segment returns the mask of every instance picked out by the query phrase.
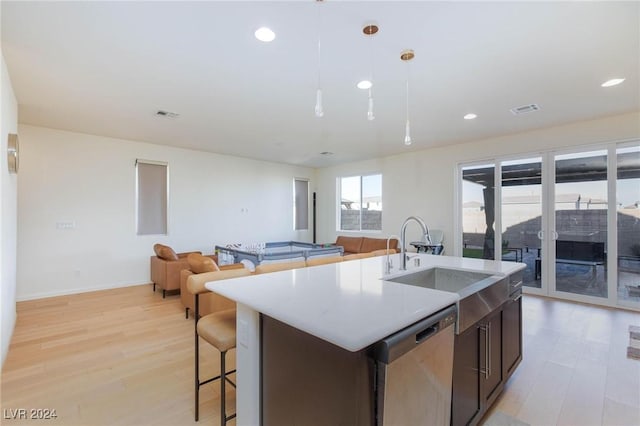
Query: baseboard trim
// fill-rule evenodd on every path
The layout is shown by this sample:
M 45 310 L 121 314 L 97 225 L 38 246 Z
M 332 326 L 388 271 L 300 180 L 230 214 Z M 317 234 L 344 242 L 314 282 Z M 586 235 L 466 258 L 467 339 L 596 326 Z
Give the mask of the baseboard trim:
M 4 363 L 8 354 L 8 352 L 14 332 L 17 319 L 17 312 L 15 308 L 15 303 L 13 306 L 12 320 L 9 335 L 7 340 L 5 335 L 2 339 L 6 339 L 2 344 L 1 354 L 0 373 L 2 372 Z M 4 332 L 7 330 L 1 330 Z
M 17 302 L 34 300 L 46 298 L 76 294 L 97 291 L 120 288 L 151 284 L 148 280 L 144 282 L 132 283 L 114 284 L 102 286 L 78 288 L 65 290 L 38 293 L 16 297 Z

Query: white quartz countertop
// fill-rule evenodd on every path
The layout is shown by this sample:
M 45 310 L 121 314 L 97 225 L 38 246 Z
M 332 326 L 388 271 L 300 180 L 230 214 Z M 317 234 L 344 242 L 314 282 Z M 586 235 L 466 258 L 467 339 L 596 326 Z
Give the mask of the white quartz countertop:
M 370 258 L 211 282 L 205 284 L 208 289 L 289 325 L 350 351 L 358 351 L 458 301 L 459 296 L 454 293 L 385 281 L 384 267 L 386 256 Z M 525 264 L 412 253 L 412 258 L 407 263 L 407 273 L 436 266 L 489 273 L 505 276 L 524 268 Z M 387 277 L 397 276 L 406 271 L 399 271 L 400 254 L 390 256 L 395 266 Z M 420 266 L 415 266 L 414 259 L 417 255 L 420 259 Z

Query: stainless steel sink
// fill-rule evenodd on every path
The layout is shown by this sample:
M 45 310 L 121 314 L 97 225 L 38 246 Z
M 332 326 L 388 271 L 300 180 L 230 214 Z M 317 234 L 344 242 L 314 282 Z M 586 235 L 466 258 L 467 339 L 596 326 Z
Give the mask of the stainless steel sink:
M 427 269 L 386 280 L 388 281 L 452 292 L 458 292 L 471 285 L 491 277 L 491 274 L 460 270 L 449 269 L 440 267 Z
M 460 297 L 458 304 L 458 317 L 456 332 L 460 334 L 469 327 L 500 306 L 508 299 L 509 294 L 508 281 L 506 277 L 480 272 L 436 267 L 422 270 L 411 273 L 384 279 L 386 281 L 457 293 Z

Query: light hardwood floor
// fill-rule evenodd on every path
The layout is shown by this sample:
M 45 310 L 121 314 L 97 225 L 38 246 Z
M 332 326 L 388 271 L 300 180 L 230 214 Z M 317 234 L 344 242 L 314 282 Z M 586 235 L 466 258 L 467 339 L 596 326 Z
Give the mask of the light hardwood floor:
M 17 303 L 17 323 L 2 374 L 2 398 L 3 417 L 7 409 L 32 408 L 56 409 L 57 421 L 44 423 L 67 425 L 194 425 L 194 336 L 193 319 L 186 320 L 179 295 L 162 298 L 161 292 L 153 292 L 150 285 L 146 285 Z M 219 381 L 201 387 L 200 424 L 219 424 Z M 201 340 L 201 379 L 211 377 L 219 372 L 219 352 Z M 235 412 L 235 400 L 232 391 L 227 394 L 228 412 Z M 21 422 L 3 419 L 2 424 L 34 424 L 33 419 Z M 233 368 L 235 353 L 231 350 L 227 358 Z
M 8 410 L 39 408 L 56 410 L 57 419 L 43 424 L 76 425 L 192 425 L 193 421 L 193 321 L 185 319 L 179 296 L 169 296 L 165 299 L 147 285 L 18 303 L 18 318 L 8 356 L 3 368 L 1 395 L 3 418 Z M 532 425 L 640 425 L 640 361 L 626 359 L 629 324 L 640 324 L 640 313 L 602 308 L 536 297 L 525 296 L 523 300 L 524 328 L 524 359 L 493 408 Z M 201 388 L 201 424 L 219 424 L 219 401 L 218 386 L 216 382 Z M 203 378 L 218 373 L 218 352 L 203 342 L 202 351 Z M 33 424 L 33 420 L 22 421 L 2 419 L 2 425 Z M 227 396 L 230 410 L 235 410 L 232 389 Z
M 640 426 L 640 360 L 627 359 L 626 352 L 629 341 L 629 324 L 640 324 L 640 313 L 630 311 L 611 309 L 533 296 L 523 296 L 523 361 L 507 384 L 505 389 L 493 408 L 531 425 L 557 425 L 578 426 L 601 425 Z

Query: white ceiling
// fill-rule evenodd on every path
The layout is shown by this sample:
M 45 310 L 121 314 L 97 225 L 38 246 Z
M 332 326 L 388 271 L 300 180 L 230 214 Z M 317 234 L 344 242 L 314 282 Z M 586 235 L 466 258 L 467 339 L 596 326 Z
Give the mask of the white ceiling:
M 19 105 L 19 118 L 22 123 L 287 163 L 318 167 L 382 156 L 640 110 L 640 2 L 436 2 L 362 1 L 216 2 L 14 2 L 2 0 L 2 47 Z M 413 146 L 404 146 L 406 64 L 399 59 L 401 50 L 412 48 L 417 56 L 410 64 L 410 109 Z M 318 21 L 322 23 L 321 83 L 323 90 L 325 117 L 314 117 L 317 64 Z M 354 86 L 370 72 L 373 54 L 375 121 L 367 121 L 367 93 Z M 267 44 L 255 40 L 253 31 L 266 24 L 278 34 L 274 42 Z M 513 117 L 510 108 L 536 102 L 541 111 Z M 363 25 L 377 21 L 381 31 L 371 40 L 361 33 Z M 606 89 L 599 84 L 612 77 L 626 77 L 624 84 Z M 177 119 L 158 118 L 153 114 L 160 109 L 180 113 Z M 461 119 L 468 112 L 479 114 L 476 120 Z M 321 151 L 332 151 L 333 156 L 320 156 Z

